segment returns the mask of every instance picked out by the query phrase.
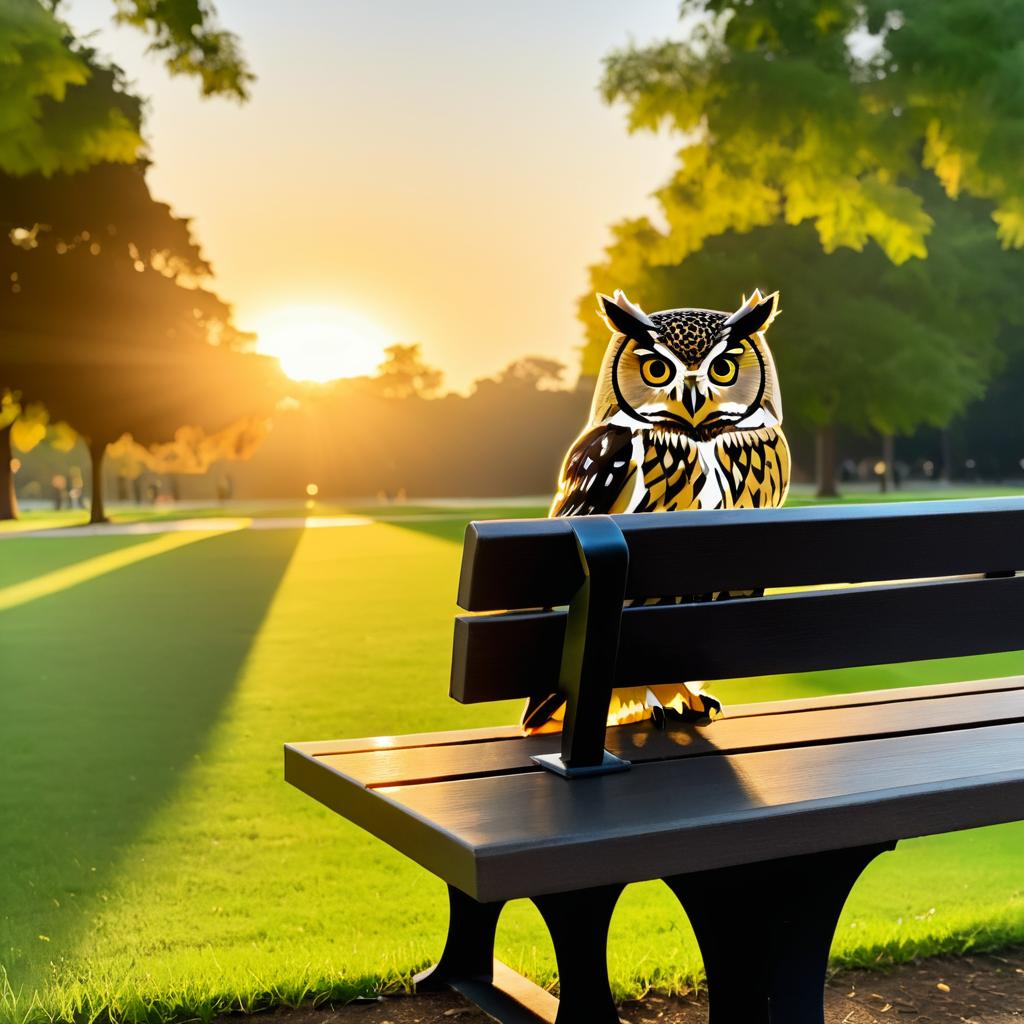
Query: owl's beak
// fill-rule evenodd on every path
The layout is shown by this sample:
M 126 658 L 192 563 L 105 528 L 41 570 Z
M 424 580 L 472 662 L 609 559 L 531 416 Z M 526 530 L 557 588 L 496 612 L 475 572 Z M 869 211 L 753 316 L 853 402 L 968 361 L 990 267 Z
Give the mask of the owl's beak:
M 691 417 L 695 417 L 697 413 L 705 403 L 706 399 L 703 376 L 696 373 L 684 373 L 680 385 L 682 404 Z

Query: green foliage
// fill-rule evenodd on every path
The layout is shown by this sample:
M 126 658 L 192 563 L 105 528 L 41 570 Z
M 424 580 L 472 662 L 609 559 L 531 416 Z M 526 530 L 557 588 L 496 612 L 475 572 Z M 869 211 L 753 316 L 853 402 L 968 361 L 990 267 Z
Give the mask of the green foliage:
M 82 170 L 100 162 L 134 163 L 143 150 L 141 101 L 129 92 L 121 69 L 100 59 L 95 51 L 74 39 L 68 26 L 55 15 L 56 5 L 37 0 L 5 0 L 0 5 L 0 171 L 12 174 L 71 172 Z M 245 100 L 253 77 L 242 56 L 235 35 L 216 27 L 213 6 L 199 0 L 115 0 L 117 21 L 140 28 L 152 37 L 151 48 L 165 54 L 170 73 L 197 76 L 204 95 L 227 95 Z
M 142 146 L 140 101 L 126 92 L 120 70 L 98 62 L 93 51 L 72 42 L 65 25 L 37 0 L 6 0 L 0 7 L 0 170 L 15 174 L 80 170 L 100 160 L 134 161 Z
M 606 100 L 625 102 L 632 130 L 668 127 L 685 136 L 678 172 L 660 195 L 672 230 L 651 259 L 677 263 L 709 237 L 727 230 L 745 231 L 781 220 L 792 225 L 811 220 L 827 253 L 846 246 L 859 251 L 873 240 L 895 264 L 925 255 L 931 224 L 916 179 L 921 165 L 934 171 L 951 197 L 963 191 L 993 200 L 1000 239 L 1008 246 L 1024 246 L 1024 167 L 1019 158 L 1024 137 L 1024 71 L 1018 45 L 1024 31 L 1024 7 L 1012 0 L 874 0 L 865 4 L 839 0 L 684 0 L 681 13 L 696 26 L 688 41 L 625 48 L 608 57 L 602 87 Z
M 998 247 L 1024 245 L 1024 175 L 1018 157 L 1024 137 L 1024 70 L 1011 28 L 1024 20 L 1020 5 L 940 0 L 863 4 L 837 0 L 685 0 L 681 8 L 690 38 L 621 50 L 607 57 L 602 87 L 606 100 L 625 103 L 631 130 L 669 129 L 683 138 L 677 171 L 655 195 L 661 216 L 616 224 L 604 261 L 590 270 L 594 289 L 621 287 L 648 309 L 694 304 L 730 310 L 753 287 L 782 290 L 783 319 L 772 334 L 788 410 L 818 427 L 838 422 L 884 434 L 908 433 L 924 422 L 942 427 L 980 395 L 998 362 L 1000 330 L 1024 316 L 1016 284 L 1024 265 Z M 583 372 L 595 373 L 607 338 L 587 296 L 579 312 L 589 331 Z
M 1001 359 L 1000 330 L 1004 323 L 1024 318 L 1017 285 L 1024 270 L 1024 257 L 1002 251 L 991 230 L 986 205 L 973 200 L 950 201 L 933 189 L 927 209 L 934 224 L 928 259 L 895 266 L 873 242 L 861 254 L 847 249 L 823 256 L 812 226 L 777 223 L 742 234 L 732 230 L 707 240 L 701 250 L 672 265 L 648 262 L 650 228 L 634 233 L 621 225 L 605 262 L 591 269 L 593 289 L 608 292 L 618 286 L 649 310 L 690 304 L 731 310 L 754 285 L 781 292 L 781 316 L 770 337 L 779 365 L 785 410 L 807 424 L 824 425 L 840 422 L 862 431 L 909 433 L 922 423 L 944 426 L 982 392 Z M 607 329 L 593 311 L 593 297 L 582 298 L 579 312 L 588 329 L 583 372 L 596 373 L 607 342 Z
M 166 54 L 165 64 L 171 74 L 191 75 L 199 78 L 204 96 L 227 95 L 242 100 L 247 99 L 254 76 L 249 70 L 242 55 L 237 36 L 216 26 L 214 5 L 203 0 L 115 0 L 117 23 L 132 25 L 143 30 L 152 37 L 151 50 Z

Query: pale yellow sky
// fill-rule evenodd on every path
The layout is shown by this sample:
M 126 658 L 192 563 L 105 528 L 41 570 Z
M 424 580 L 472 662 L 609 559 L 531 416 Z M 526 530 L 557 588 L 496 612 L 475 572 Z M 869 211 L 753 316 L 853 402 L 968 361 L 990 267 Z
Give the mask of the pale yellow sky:
M 193 216 L 223 297 L 235 303 L 240 326 L 257 331 L 293 304 L 334 307 L 379 326 L 380 337 L 421 342 L 428 358 L 445 369 L 448 384 L 459 388 L 525 354 L 548 354 L 569 363 L 574 376 L 582 334 L 573 309 L 586 284 L 586 265 L 599 257 L 612 221 L 650 211 L 649 193 L 669 175 L 674 147 L 670 139 L 626 135 L 623 111 L 605 108 L 597 92 L 601 57 L 614 45 L 663 37 L 676 31 L 676 0 L 514 2 L 378 0 L 217 0 L 223 24 L 239 34 L 258 79 L 250 104 L 200 100 L 194 81 L 170 79 L 136 32 L 108 29 L 113 0 L 72 0 L 61 9 L 78 32 L 103 28 L 95 41 L 126 69 L 151 100 L 152 189 L 179 213 Z

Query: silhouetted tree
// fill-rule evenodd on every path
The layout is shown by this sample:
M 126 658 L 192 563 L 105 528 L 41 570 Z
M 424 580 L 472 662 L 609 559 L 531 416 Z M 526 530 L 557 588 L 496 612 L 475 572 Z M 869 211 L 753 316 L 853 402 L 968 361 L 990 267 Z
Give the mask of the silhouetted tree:
M 372 386 L 382 397 L 404 399 L 412 396 L 431 397 L 439 390 L 443 379 L 443 372 L 424 363 L 419 344 L 394 344 L 384 349 L 385 358 L 379 367 L 377 376 L 369 379 Z
M 0 278 L 8 290 L 0 307 L 0 382 L 31 400 L 42 400 L 54 418 L 67 420 L 86 440 L 92 461 L 92 521 L 103 521 L 102 462 L 106 446 L 127 432 L 142 444 L 171 441 L 183 423 L 218 431 L 248 415 L 269 412 L 275 399 L 273 362 L 240 350 L 244 339 L 233 327 L 230 307 L 203 285 L 211 273 L 186 222 L 149 196 L 142 166 L 103 165 L 81 175 L 29 176 L 0 184 L 0 216 L 16 225 L 8 243 L 0 244 Z
M 557 360 L 539 356 L 526 356 L 509 364 L 496 378 L 499 383 L 516 383 L 536 389 L 557 389 L 562 387 L 566 366 Z

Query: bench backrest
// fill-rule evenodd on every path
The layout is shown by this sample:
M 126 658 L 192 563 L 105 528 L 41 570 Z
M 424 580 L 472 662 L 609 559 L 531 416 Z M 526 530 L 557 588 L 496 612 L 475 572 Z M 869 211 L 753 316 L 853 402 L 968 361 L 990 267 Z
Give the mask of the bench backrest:
M 1024 578 L 1012 575 L 1024 566 L 1024 498 L 774 509 L 667 513 L 599 517 L 617 526 L 629 556 L 623 597 L 638 600 L 658 596 L 899 581 L 883 585 L 786 593 L 753 598 L 617 608 L 622 630 L 611 683 L 621 686 L 777 674 L 1024 649 Z M 558 690 L 566 637 L 566 609 L 586 579 L 574 519 L 474 522 L 467 527 L 458 602 L 470 614 L 456 619 L 450 695 L 465 703 L 544 695 Z

